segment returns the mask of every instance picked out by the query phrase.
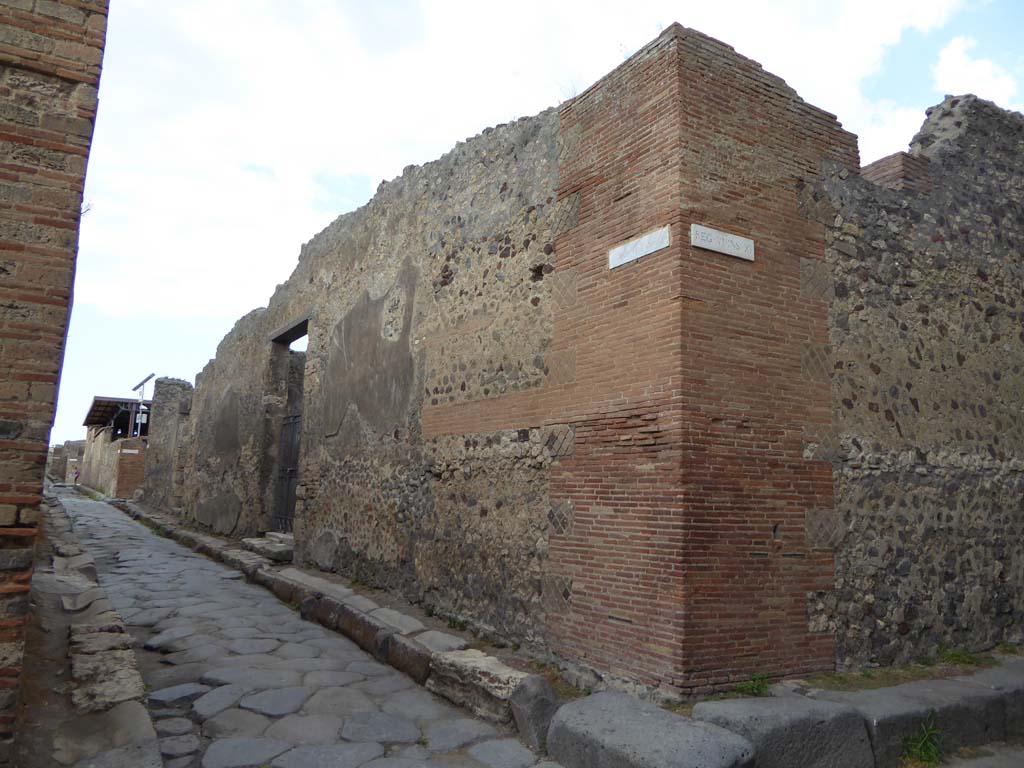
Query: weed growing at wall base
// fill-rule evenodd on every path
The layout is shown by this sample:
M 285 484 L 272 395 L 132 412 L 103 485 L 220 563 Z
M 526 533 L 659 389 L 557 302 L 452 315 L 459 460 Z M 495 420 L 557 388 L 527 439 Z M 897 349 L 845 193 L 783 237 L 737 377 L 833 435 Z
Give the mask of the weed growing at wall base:
M 902 758 L 902 768 L 915 768 L 919 766 L 936 766 L 940 763 L 941 757 L 940 743 L 941 739 L 941 732 L 935 726 L 935 715 L 934 710 L 925 722 L 921 723 L 918 730 L 911 736 L 904 738 Z
M 738 693 L 750 696 L 762 697 L 769 695 L 769 679 L 767 675 L 761 674 L 755 674 L 750 680 L 738 684 L 734 687 L 734 691 Z

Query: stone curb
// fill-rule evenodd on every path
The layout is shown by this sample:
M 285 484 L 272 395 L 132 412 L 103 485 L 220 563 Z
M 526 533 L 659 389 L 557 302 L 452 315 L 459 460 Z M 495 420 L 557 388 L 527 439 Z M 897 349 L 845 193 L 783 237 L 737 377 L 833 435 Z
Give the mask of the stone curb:
M 531 721 L 514 716 L 509 699 L 525 679 L 534 680 L 529 691 L 520 694 L 522 711 L 540 712 L 548 718 L 554 713 L 551 707 L 529 707 L 529 697 L 539 695 L 554 701 L 554 696 L 545 678 L 512 669 L 496 658 L 479 651 L 467 651 L 465 641 L 426 627 L 417 619 L 390 608 L 384 608 L 345 586 L 292 566 L 280 564 L 247 549 L 238 548 L 234 543 L 188 529 L 164 514 L 152 512 L 124 500 L 108 499 L 107 503 L 183 545 L 244 573 L 249 580 L 269 590 L 282 601 L 298 604 L 302 617 L 345 635 L 377 659 L 405 673 L 420 685 L 492 722 L 524 724 L 519 728 L 529 743 L 537 743 L 537 713 Z
M 74 523 L 58 497 L 48 504 L 48 535 L 53 551 L 53 574 L 70 590 L 59 599 L 69 622 L 68 656 L 74 685 L 69 696 L 80 717 L 54 734 L 54 747 L 63 760 L 75 759 L 74 767 L 113 764 L 130 753 L 133 765 L 156 768 L 162 765 L 156 734 L 148 708 L 144 705 L 145 688 L 132 647 L 133 641 L 121 617 L 98 582 L 95 560 L 81 546 L 74 535 Z M 93 733 L 106 734 L 98 740 Z

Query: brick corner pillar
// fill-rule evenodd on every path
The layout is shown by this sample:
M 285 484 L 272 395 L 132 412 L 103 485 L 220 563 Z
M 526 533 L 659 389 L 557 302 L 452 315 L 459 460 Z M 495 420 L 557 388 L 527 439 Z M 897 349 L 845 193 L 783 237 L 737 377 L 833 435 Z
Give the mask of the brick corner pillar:
M 6 30 L 0 48 L 0 266 L 0 765 L 8 764 L 14 728 L 32 558 L 49 436 L 53 421 L 70 309 L 84 181 L 97 105 L 97 91 L 104 46 L 108 4 L 106 0 L 29 0 L 0 3 L 0 28 Z
M 814 538 L 815 525 L 833 512 L 832 474 L 827 452 L 832 436 L 826 303 L 823 291 L 824 228 L 801 208 L 800 191 L 828 161 L 858 168 L 856 140 L 833 117 L 802 101 L 785 83 L 717 41 L 675 24 L 612 73 L 561 108 L 559 198 L 579 215 L 556 242 L 556 272 L 572 276 L 578 300 L 556 316 L 553 353 L 573 359 L 575 378 L 548 421 L 573 425 L 576 451 L 553 468 L 550 490 L 555 507 L 545 587 L 548 637 L 554 650 L 615 678 L 634 679 L 672 694 L 719 688 L 757 673 L 776 675 L 833 668 L 834 636 L 810 626 L 808 594 L 833 587 L 832 553 Z M 754 241 L 753 260 L 690 244 L 693 224 Z

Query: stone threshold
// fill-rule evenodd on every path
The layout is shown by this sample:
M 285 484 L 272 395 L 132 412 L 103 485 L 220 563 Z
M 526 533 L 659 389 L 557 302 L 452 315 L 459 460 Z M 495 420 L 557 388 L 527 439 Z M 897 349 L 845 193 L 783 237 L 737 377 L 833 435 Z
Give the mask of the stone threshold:
M 383 606 L 341 583 L 292 565 L 283 565 L 231 540 L 189 529 L 170 516 L 124 500 L 110 498 L 106 502 L 159 533 L 243 573 L 248 580 L 265 587 L 286 603 L 298 605 L 301 617 L 345 635 L 377 659 L 408 675 L 419 685 L 486 720 L 501 724 L 514 723 L 524 741 L 535 750 L 544 750 L 549 723 L 559 703 L 546 677 L 517 670 L 481 650 L 469 648 L 467 640 L 427 627 L 420 619 L 393 608 Z

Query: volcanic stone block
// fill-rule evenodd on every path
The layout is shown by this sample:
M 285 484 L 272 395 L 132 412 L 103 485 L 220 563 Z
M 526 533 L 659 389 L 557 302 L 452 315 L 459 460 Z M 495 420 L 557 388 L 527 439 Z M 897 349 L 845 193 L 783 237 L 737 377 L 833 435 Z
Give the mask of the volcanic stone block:
M 509 700 L 514 690 L 528 674 L 508 667 L 497 659 L 474 649 L 437 654 L 433 655 L 432 672 L 427 684 L 428 689 L 461 706 L 465 706 L 482 718 L 501 723 L 508 722 L 512 717 Z
M 923 724 L 932 720 L 942 736 L 943 747 L 949 751 L 965 746 L 974 746 L 1005 739 L 1005 701 L 999 692 L 976 685 L 950 680 L 929 680 L 910 683 L 885 689 L 853 692 L 820 691 L 814 694 L 815 698 L 847 704 L 855 708 L 865 718 L 878 768 L 894 768 L 899 765 L 904 739 L 918 731 Z
M 532 675 L 523 679 L 511 694 L 509 701 L 513 717 L 520 735 L 527 744 L 536 750 L 542 751 L 546 748 L 547 734 L 551 720 L 559 705 L 553 689 L 547 679 L 540 675 Z
M 430 674 L 431 670 L 431 654 L 429 650 L 414 639 L 397 634 L 393 634 L 386 637 L 385 642 L 385 653 L 387 662 L 393 667 L 405 673 L 419 684 L 423 684 Z
M 754 748 L 745 738 L 712 724 L 692 721 L 662 709 L 656 705 L 624 694 L 603 692 L 567 704 L 560 708 L 552 720 L 548 735 L 548 754 L 565 768 L 752 768 L 754 764 Z
M 874 758 L 863 717 L 852 707 L 832 702 L 808 699 L 796 696 L 701 702 L 694 707 L 692 719 L 714 724 L 741 735 L 752 743 L 756 751 L 758 768 L 787 768 L 794 765 L 803 768 L 874 768 Z

